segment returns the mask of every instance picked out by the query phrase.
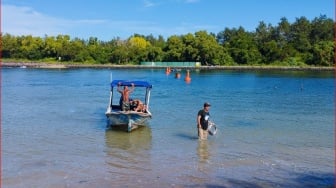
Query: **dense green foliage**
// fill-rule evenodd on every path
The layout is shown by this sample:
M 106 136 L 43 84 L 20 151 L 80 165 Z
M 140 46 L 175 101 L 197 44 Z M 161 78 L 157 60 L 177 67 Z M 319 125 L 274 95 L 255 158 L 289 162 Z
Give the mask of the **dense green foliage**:
M 200 62 L 204 65 L 289 65 L 302 66 L 306 65 L 323 66 L 330 66 L 334 65 L 333 59 L 334 55 L 334 21 L 324 16 L 320 16 L 311 21 L 308 20 L 304 17 L 297 18 L 294 23 L 289 23 L 286 18 L 282 18 L 277 26 L 267 25 L 261 21 L 254 32 L 248 32 L 242 27 L 230 29 L 226 28 L 216 35 L 205 31 L 200 31 L 179 36 L 175 35 L 171 36 L 166 40 L 160 35 L 157 39 L 151 35 L 146 36 L 135 34 L 126 40 L 122 40 L 118 38 L 107 41 L 100 41 L 95 37 L 91 37 L 87 40 L 77 38 L 71 39 L 69 35 L 47 36 L 43 38 L 30 36 L 13 36 L 7 33 L 2 35 L 2 57 L 13 59 L 26 59 L 32 61 L 46 61 L 48 60 L 57 61 L 87 63 L 109 64 L 138 64 L 143 61 L 183 61 Z

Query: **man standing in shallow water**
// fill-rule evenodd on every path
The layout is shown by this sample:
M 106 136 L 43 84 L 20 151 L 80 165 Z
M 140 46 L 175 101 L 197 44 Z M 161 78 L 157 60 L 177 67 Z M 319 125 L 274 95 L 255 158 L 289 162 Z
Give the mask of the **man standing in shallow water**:
M 207 102 L 205 102 L 202 110 L 199 110 L 197 117 L 197 122 L 198 134 L 198 138 L 201 140 L 207 140 L 208 132 L 208 121 L 210 116 L 209 109 L 211 105 Z

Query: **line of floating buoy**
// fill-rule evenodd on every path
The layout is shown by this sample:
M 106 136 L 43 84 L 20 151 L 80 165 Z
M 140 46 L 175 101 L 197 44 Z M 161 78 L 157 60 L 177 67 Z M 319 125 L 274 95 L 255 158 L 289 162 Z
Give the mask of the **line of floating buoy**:
M 181 71 L 179 69 L 175 69 L 171 70 L 171 68 L 169 67 L 167 67 L 165 73 L 166 71 L 166 75 L 168 75 L 173 71 L 174 73 L 175 71 L 175 78 L 178 79 L 181 77 Z M 191 70 L 187 70 L 186 73 L 186 77 L 184 79 L 186 83 L 190 83 L 191 82 L 190 71 Z
M 186 76 L 184 80 L 188 83 L 192 82 L 191 81 L 190 73 L 188 69 L 186 75 Z

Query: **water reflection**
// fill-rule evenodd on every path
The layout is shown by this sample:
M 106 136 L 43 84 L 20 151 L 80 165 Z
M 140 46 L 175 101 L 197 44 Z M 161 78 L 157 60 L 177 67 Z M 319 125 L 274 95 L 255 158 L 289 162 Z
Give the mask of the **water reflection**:
M 208 148 L 209 146 L 208 141 L 204 140 L 199 140 L 198 142 L 197 153 L 199 158 L 199 162 L 207 162 L 205 163 L 209 162 L 209 158 L 210 156 Z
M 152 137 L 150 128 L 146 126 L 137 129 L 129 133 L 120 130 L 110 129 L 106 130 L 105 135 L 105 140 L 106 144 L 111 150 L 117 149 L 127 150 L 131 151 L 140 150 L 146 149 L 144 150 L 150 149 L 151 145 L 151 139 Z
M 111 167 L 109 171 L 113 174 L 116 173 L 120 175 L 128 175 L 137 174 L 140 172 L 148 171 L 151 169 L 150 158 L 150 152 L 152 144 L 152 136 L 151 129 L 146 126 L 138 128 L 130 133 L 124 131 L 112 130 L 110 129 L 105 131 L 106 153 L 107 154 L 106 163 Z

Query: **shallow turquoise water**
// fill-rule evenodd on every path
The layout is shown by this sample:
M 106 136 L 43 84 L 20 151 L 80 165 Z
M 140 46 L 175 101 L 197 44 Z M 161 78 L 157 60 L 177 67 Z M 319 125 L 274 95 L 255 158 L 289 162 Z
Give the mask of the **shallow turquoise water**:
M 322 187 L 334 184 L 334 78 L 332 72 L 220 71 L 190 71 L 192 80 L 189 84 L 184 82 L 185 71 L 179 79 L 174 78 L 174 74 L 166 75 L 164 70 L 82 69 L 59 70 L 2 68 L 2 149 L 3 187 L 112 187 L 199 187 L 303 187 L 307 186 Z M 149 126 L 129 133 L 106 129 L 106 118 L 104 114 L 108 103 L 110 74 L 115 79 L 130 79 L 149 80 L 153 85 L 150 104 L 153 117 Z M 219 128 L 218 133 L 206 142 L 197 141 L 196 122 L 196 114 L 206 100 L 212 104 L 210 113 Z

